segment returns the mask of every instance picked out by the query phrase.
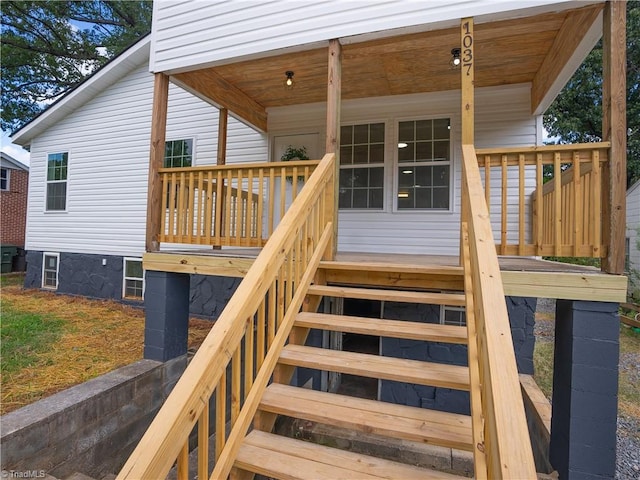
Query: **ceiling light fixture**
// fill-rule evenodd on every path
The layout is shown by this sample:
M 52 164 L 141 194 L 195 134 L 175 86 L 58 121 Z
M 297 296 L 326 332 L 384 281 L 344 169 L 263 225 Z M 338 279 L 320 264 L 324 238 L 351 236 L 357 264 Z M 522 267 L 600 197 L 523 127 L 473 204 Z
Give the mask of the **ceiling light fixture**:
M 461 49 L 459 48 L 454 48 L 450 51 L 452 56 L 450 62 L 450 66 L 453 68 L 457 68 L 459 67 L 461 63 L 461 59 L 460 57 L 461 53 Z
M 293 76 L 294 76 L 294 72 L 290 70 L 289 70 L 285 72 L 286 78 L 284 84 L 285 84 L 285 88 L 289 89 L 293 89 L 294 85 Z
M 398 144 L 398 148 L 405 148 L 409 145 L 408 144 L 403 142 L 399 142 Z

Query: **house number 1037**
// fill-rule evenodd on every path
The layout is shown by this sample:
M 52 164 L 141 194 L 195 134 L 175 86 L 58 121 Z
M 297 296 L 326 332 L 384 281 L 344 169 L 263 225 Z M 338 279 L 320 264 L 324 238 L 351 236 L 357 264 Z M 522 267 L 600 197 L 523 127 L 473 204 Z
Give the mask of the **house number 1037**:
M 473 65 L 473 36 L 469 22 L 468 21 L 463 24 L 463 30 L 464 34 L 462 40 L 463 51 L 462 60 L 462 65 L 468 69 L 466 75 L 469 76 Z

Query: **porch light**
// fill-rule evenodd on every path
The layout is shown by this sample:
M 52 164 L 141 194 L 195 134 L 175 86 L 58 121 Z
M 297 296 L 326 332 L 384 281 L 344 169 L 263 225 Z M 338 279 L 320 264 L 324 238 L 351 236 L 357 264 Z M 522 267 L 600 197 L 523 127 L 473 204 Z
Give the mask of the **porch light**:
M 413 173 L 413 170 L 409 169 L 405 170 L 403 170 L 402 173 L 405 174 L 409 174 Z
M 294 76 L 294 72 L 289 70 L 285 72 L 286 78 L 284 84 L 286 89 L 293 89 L 294 85 L 293 76 Z
M 409 193 L 407 192 L 399 192 L 398 194 L 398 198 L 407 198 L 409 197 Z
M 450 51 L 452 56 L 450 61 L 450 65 L 452 68 L 456 68 L 460 66 L 461 62 L 461 58 L 460 57 L 461 53 L 461 49 L 459 48 L 454 48 Z

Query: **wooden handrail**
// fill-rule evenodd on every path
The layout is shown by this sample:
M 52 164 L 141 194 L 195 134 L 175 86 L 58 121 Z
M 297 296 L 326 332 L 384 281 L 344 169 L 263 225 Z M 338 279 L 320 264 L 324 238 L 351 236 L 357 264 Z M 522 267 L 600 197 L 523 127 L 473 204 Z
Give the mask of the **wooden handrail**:
M 476 148 L 476 155 L 479 157 L 486 155 L 501 154 L 550 152 L 563 151 L 588 150 L 596 148 L 601 148 L 606 149 L 610 147 L 611 142 L 605 142 L 582 143 L 574 144 L 562 144 L 535 146 L 529 146 L 511 147 L 505 148 L 501 147 L 487 148 Z
M 222 171 L 238 169 L 248 170 L 249 169 L 256 169 L 273 167 L 274 168 L 286 168 L 288 173 L 291 174 L 294 168 L 306 167 L 315 168 L 322 160 L 301 160 L 299 161 L 275 162 L 231 163 L 233 164 L 215 165 L 207 165 L 188 167 L 165 167 L 159 169 L 159 173 L 166 173 L 197 172 L 202 171 L 206 172 L 213 171 Z
M 311 280 L 320 260 L 330 249 L 333 231 L 333 206 L 326 203 L 332 197 L 335 180 L 335 154 L 327 154 L 321 161 L 253 264 L 149 428 L 119 474 L 118 479 L 164 478 L 177 458 L 180 473 L 187 472 L 185 449 L 191 431 L 198 420 L 208 420 L 204 414 L 215 391 L 217 412 L 216 453 L 217 463 L 213 478 L 226 478 L 231 467 L 231 459 L 238 446 L 237 441 L 244 434 L 262 393 L 273 370 L 273 366 L 288 335 L 295 315 L 299 310 Z M 207 452 L 209 447 L 207 435 L 201 434 L 198 452 Z M 227 405 L 227 370 L 231 367 L 231 405 Z M 199 478 L 210 478 L 204 461 L 199 461 Z M 231 433 L 227 441 L 225 431 L 227 413 L 231 420 Z M 199 422 L 199 428 L 208 429 Z
M 484 450 L 487 468 L 486 477 L 494 479 L 502 478 L 507 479 L 515 478 L 530 479 L 537 478 L 523 404 L 504 293 L 488 210 L 475 151 L 473 145 L 463 145 L 463 182 L 462 200 L 465 205 L 463 223 L 468 227 L 469 248 L 460 248 L 464 256 L 467 251 L 470 257 L 462 262 L 469 265 L 474 319 L 479 370 L 479 385 L 471 385 L 471 395 L 475 397 L 479 394 L 484 421 L 484 444 L 475 446 Z M 477 403 L 479 399 L 473 398 L 472 404 Z

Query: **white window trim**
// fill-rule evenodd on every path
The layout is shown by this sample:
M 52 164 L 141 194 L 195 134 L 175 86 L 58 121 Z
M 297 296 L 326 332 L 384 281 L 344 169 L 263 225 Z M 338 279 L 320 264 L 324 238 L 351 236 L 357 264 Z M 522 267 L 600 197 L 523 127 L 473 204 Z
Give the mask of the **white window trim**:
M 420 214 L 424 215 L 425 213 L 441 215 L 449 215 L 455 213 L 455 192 L 456 184 L 454 164 L 454 132 L 454 122 L 455 116 L 452 112 L 432 115 L 422 116 L 399 117 L 394 119 L 393 138 L 393 162 L 391 178 L 392 184 L 392 213 L 397 214 Z M 450 180 L 449 189 L 449 209 L 418 208 L 412 209 L 399 209 L 397 199 L 398 199 L 399 185 L 398 171 L 400 166 L 398 150 L 397 146 L 399 141 L 399 123 L 407 121 L 436 120 L 445 118 L 449 120 L 450 129 L 449 138 L 450 155 L 449 166 L 449 176 Z M 429 163 L 434 165 L 434 162 Z
M 461 326 L 466 326 L 466 311 L 465 307 L 459 307 L 453 306 L 441 305 L 440 308 L 440 312 L 439 323 L 442 325 L 450 325 L 445 323 L 445 317 L 446 311 L 450 311 L 461 312 L 465 314 L 465 324 Z
M 383 206 L 381 209 L 365 208 L 338 208 L 339 214 L 360 213 L 378 214 L 389 212 L 388 205 L 388 197 L 389 187 L 393 188 L 393 184 L 388 186 L 389 160 L 389 149 L 390 133 L 393 134 L 389 128 L 392 123 L 389 118 L 381 119 L 375 119 L 364 118 L 364 119 L 355 121 L 343 122 L 340 124 L 340 128 L 344 126 L 369 125 L 380 123 L 385 125 L 384 144 L 383 148 L 384 154 L 382 165 L 383 169 Z M 344 165 L 344 169 L 351 168 L 369 168 L 374 167 L 379 168 L 380 164 L 361 164 L 367 166 L 357 167 L 350 165 Z M 339 169 L 342 169 L 343 165 L 339 165 Z M 339 177 L 337 180 L 339 189 Z
M 145 287 L 146 284 L 145 279 L 145 272 L 143 267 L 142 278 L 134 277 L 126 277 L 126 265 L 127 261 L 134 261 L 142 263 L 142 258 L 138 257 L 123 257 L 123 271 L 122 294 L 122 298 L 127 300 L 140 301 L 144 299 Z M 142 280 L 142 297 L 126 297 L 126 280 Z
M 197 143 L 197 136 L 173 136 L 165 138 L 165 144 L 169 142 L 175 141 L 186 140 L 192 140 L 192 162 L 191 166 L 193 167 L 197 166 L 197 159 L 196 155 L 197 147 L 196 149 Z M 164 158 L 165 158 L 163 153 L 163 165 L 164 163 Z M 163 167 L 166 168 L 168 167 Z
M 2 167 L 4 168 L 1 169 L 6 171 L 7 178 L 6 176 L 6 188 L 2 189 L 0 189 L 0 191 L 5 191 L 9 192 L 11 190 L 10 189 L 11 169 Z
M 45 183 L 43 212 L 46 214 L 64 214 L 68 212 L 69 208 L 69 193 L 70 175 L 71 153 L 71 149 L 66 150 L 45 152 L 45 171 L 44 175 Z M 65 202 L 65 209 L 61 210 L 51 210 L 47 209 L 47 203 L 48 187 L 49 183 L 62 183 L 63 181 L 48 181 L 48 170 L 49 154 L 60 154 L 62 153 L 67 153 L 67 177 L 64 181 L 67 184 Z
M 60 259 L 60 253 L 50 252 L 43 252 L 42 263 L 42 268 L 41 285 L 43 289 L 54 290 L 58 290 L 59 281 Z M 56 264 L 56 268 L 55 287 L 47 285 L 45 285 L 45 277 L 46 257 L 57 257 Z

